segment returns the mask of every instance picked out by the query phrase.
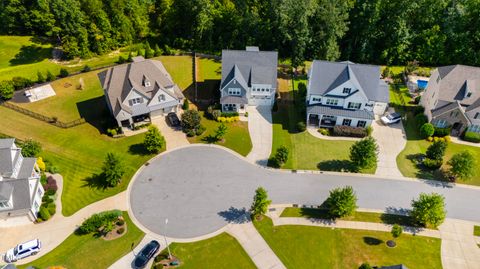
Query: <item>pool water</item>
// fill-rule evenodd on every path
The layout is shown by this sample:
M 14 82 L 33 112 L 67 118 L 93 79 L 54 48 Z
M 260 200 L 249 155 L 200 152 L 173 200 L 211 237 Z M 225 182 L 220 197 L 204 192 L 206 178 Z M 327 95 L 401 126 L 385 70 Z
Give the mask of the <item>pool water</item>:
M 417 84 L 419 89 L 423 90 L 427 87 L 428 81 L 424 80 L 417 80 Z

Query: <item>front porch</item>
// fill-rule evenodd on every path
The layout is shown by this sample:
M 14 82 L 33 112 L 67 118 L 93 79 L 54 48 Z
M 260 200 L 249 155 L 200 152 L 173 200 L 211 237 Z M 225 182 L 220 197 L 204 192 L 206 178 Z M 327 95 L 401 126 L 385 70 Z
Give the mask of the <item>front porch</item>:
M 134 131 L 138 130 L 138 126 L 139 126 L 151 123 L 151 120 L 150 113 L 146 113 L 141 115 L 133 116 L 131 118 L 123 120 L 119 122 L 119 127 L 122 129 L 123 133 L 128 132 Z
M 234 104 L 222 104 L 222 112 L 237 112 L 240 114 L 245 114 L 247 105 L 243 104 L 238 104 L 232 103 Z

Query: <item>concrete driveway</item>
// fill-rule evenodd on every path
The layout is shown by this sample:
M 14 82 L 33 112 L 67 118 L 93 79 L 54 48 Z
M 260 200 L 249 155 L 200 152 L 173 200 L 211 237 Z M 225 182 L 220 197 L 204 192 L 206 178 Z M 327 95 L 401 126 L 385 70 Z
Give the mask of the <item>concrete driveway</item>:
M 186 135 L 182 132 L 180 127 L 176 128 L 171 127 L 167 124 L 166 119 L 164 116 L 160 116 L 162 117 L 157 117 L 152 119 L 152 124 L 153 124 L 158 127 L 161 133 L 165 138 L 166 142 L 166 146 L 167 150 L 169 150 L 180 147 L 190 144 L 186 137 Z
M 165 234 L 169 237 L 181 239 L 196 237 L 214 232 L 230 223 L 243 223 L 247 221 L 246 213 L 250 207 L 255 188 L 262 186 L 266 188 L 274 204 L 296 204 L 319 205 L 327 198 L 330 189 L 347 185 L 353 186 L 358 196 L 358 207 L 391 211 L 409 209 L 411 200 L 417 197 L 422 192 L 436 192 L 445 196 L 448 217 L 480 222 L 480 188 L 450 187 L 431 181 L 424 182 L 412 180 L 398 180 L 352 175 L 315 174 L 311 173 L 306 174 L 266 169 L 246 162 L 245 158 L 220 147 L 205 145 L 197 145 L 182 148 L 157 156 L 139 171 L 129 187 L 129 200 L 131 213 L 144 227 L 157 234 Z M 163 230 L 163 222 L 169 218 L 168 231 Z
M 398 123 L 390 125 L 384 125 L 379 119 L 372 122 L 373 131 L 372 135 L 376 140 L 379 147 L 379 151 L 376 175 L 388 177 L 403 177 L 403 176 L 397 166 L 396 159 L 399 154 L 404 148 L 406 145 L 406 135 L 402 123 Z
M 248 115 L 248 124 L 249 132 L 253 147 L 251 151 L 247 156 L 247 158 L 250 162 L 261 165 L 266 166 L 271 153 L 272 145 L 272 138 L 273 134 L 272 125 L 272 119 L 271 108 L 268 106 L 259 106 L 255 107 L 249 106 L 247 107 Z

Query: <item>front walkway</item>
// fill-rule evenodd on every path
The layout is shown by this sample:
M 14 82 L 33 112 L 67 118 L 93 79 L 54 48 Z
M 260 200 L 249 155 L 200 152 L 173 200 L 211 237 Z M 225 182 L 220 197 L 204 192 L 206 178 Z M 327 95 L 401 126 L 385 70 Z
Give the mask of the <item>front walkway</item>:
M 167 150 L 169 150 L 180 147 L 190 144 L 186 137 L 186 135 L 182 132 L 180 128 L 175 129 L 175 128 L 170 127 L 166 122 L 166 118 L 162 116 L 163 117 L 157 117 L 152 119 L 152 124 L 156 126 L 157 126 L 161 133 L 164 137 L 166 141 L 166 146 Z
M 454 143 L 465 145 L 477 147 L 480 147 L 480 143 L 476 143 L 465 141 L 457 137 L 452 136 L 451 138 L 451 142 Z
M 376 139 L 379 149 L 377 168 L 375 175 L 389 177 L 395 177 L 399 178 L 403 176 L 397 166 L 396 158 L 405 147 L 406 145 L 406 135 L 402 123 L 398 123 L 390 125 L 383 125 L 378 119 L 372 122 L 373 132 L 372 137 Z
M 248 118 L 248 126 L 249 132 L 253 147 L 251 151 L 247 156 L 248 161 L 255 164 L 266 166 L 271 153 L 272 147 L 272 138 L 273 134 L 272 123 L 272 117 L 271 108 L 268 106 L 247 106 Z
M 280 260 L 275 254 L 263 238 L 258 232 L 251 221 L 245 223 L 232 225 L 226 232 L 235 237 L 240 244 L 250 257 L 255 264 L 259 269 L 279 269 L 286 268 Z

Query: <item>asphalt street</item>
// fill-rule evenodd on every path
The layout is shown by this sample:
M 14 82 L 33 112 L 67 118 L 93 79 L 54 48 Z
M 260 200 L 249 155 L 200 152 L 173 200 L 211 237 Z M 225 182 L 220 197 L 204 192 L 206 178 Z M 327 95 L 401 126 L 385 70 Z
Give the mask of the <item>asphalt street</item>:
M 351 185 L 357 193 L 359 207 L 392 211 L 410 209 L 411 200 L 417 197 L 422 192 L 436 192 L 445 196 L 447 217 L 475 221 L 480 221 L 480 190 L 470 188 L 446 186 L 429 182 L 385 179 L 352 175 L 307 174 L 270 170 L 253 165 L 226 150 L 207 146 L 194 146 L 176 150 L 160 156 L 147 164 L 134 180 L 129 197 L 131 208 L 135 216 L 142 224 L 153 232 L 175 238 L 190 238 L 207 234 L 216 231 L 230 222 L 241 222 L 245 220 L 244 214 L 251 204 L 255 189 L 260 186 L 266 188 L 273 204 L 296 204 L 319 205 L 328 197 L 329 189 Z M 164 224 L 167 217 L 169 221 L 166 229 Z

